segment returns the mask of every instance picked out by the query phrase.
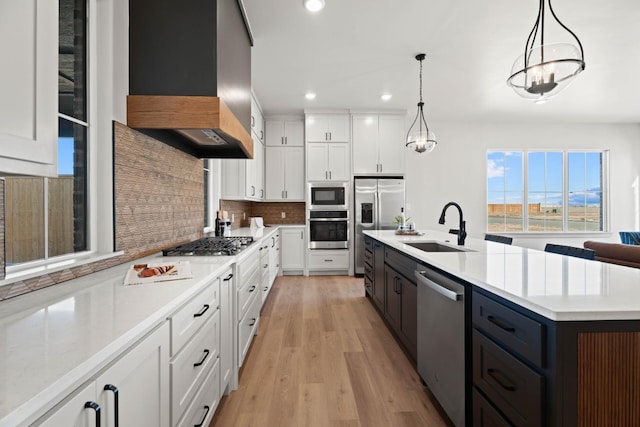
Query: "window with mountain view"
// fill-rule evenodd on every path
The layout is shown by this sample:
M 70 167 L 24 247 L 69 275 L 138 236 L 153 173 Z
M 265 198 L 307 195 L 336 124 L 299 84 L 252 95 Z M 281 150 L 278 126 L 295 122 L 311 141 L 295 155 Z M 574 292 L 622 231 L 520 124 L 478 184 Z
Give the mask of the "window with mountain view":
M 605 190 L 606 164 L 606 151 L 488 151 L 487 156 L 487 232 L 592 232 L 605 231 L 606 194 Z

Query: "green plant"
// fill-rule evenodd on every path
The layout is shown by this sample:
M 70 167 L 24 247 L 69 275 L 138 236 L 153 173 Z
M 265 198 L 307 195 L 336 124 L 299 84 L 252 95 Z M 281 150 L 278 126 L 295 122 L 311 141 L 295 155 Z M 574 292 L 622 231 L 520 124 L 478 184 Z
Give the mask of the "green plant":
M 402 224 L 403 219 L 402 216 L 398 215 L 399 216 L 395 216 L 394 220 L 396 224 Z M 411 218 L 412 217 L 408 217 L 405 219 L 405 223 L 409 222 Z

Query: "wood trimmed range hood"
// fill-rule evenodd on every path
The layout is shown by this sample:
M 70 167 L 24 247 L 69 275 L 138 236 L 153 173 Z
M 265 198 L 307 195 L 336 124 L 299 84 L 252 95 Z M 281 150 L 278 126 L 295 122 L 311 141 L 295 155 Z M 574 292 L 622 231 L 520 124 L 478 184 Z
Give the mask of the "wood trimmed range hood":
M 198 157 L 207 158 L 253 158 L 253 142 L 251 136 L 232 112 L 219 97 L 132 95 L 127 97 L 127 118 L 128 126 L 140 130 L 144 133 Z
M 129 95 L 127 99 L 127 126 L 200 158 L 253 158 L 253 141 L 250 133 L 251 119 L 251 53 L 252 39 L 242 0 L 191 0 L 188 7 L 174 0 L 129 0 Z

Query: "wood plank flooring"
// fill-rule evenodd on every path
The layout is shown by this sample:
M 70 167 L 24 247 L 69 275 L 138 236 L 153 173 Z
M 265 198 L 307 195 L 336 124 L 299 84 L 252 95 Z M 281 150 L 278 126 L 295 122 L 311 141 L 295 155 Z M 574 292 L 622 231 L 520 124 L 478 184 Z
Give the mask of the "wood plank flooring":
M 385 426 L 447 426 L 430 399 L 409 359 L 403 352 L 364 293 L 362 279 L 344 276 L 284 276 L 277 279 L 261 314 L 259 334 L 255 338 L 240 375 L 239 389 L 223 399 L 210 427 L 247 426 L 278 427 L 293 426 L 368 427 Z

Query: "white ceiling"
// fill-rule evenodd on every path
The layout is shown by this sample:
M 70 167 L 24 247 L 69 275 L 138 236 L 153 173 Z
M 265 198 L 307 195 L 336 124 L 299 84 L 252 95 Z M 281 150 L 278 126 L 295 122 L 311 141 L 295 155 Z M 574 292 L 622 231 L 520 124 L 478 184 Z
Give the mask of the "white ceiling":
M 418 82 L 419 64 L 413 57 L 418 53 L 425 52 L 423 93 L 427 120 L 585 122 L 640 122 L 640 0 L 556 0 L 552 3 L 559 18 L 578 35 L 584 47 L 586 69 L 567 89 L 545 104 L 537 105 L 520 97 L 505 83 L 516 57 L 524 51 L 524 44 L 537 15 L 538 0 L 489 0 L 485 1 L 453 0 L 326 0 L 326 8 L 315 15 L 305 10 L 301 0 L 244 0 L 254 39 L 252 54 L 253 88 L 266 115 L 301 114 L 304 109 L 346 108 L 359 110 L 398 109 L 414 111 L 418 100 Z M 563 32 L 559 40 L 547 33 L 547 42 L 572 40 Z M 308 101 L 303 96 L 308 90 L 317 93 L 316 100 Z M 388 102 L 381 101 L 380 94 L 390 92 L 394 97 Z M 547 31 L 552 29 L 551 19 L 547 19 Z

